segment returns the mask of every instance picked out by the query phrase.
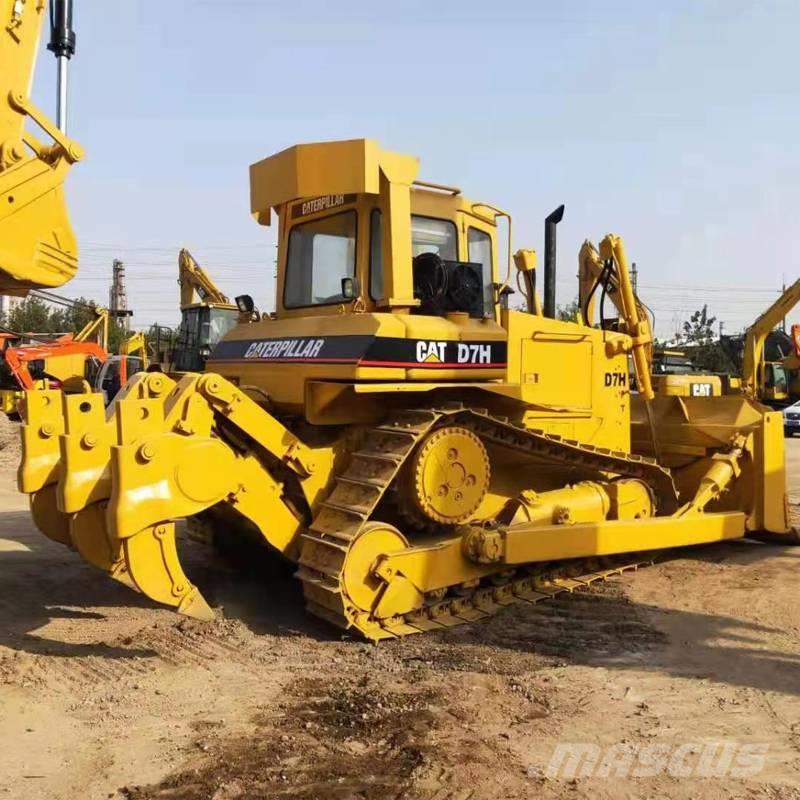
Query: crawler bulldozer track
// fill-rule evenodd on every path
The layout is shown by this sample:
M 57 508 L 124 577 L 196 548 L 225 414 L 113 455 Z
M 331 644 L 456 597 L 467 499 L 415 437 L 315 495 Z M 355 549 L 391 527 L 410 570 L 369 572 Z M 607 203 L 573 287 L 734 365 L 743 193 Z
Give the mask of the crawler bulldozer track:
M 426 597 L 424 605 L 411 613 L 381 618 L 372 614 L 369 601 L 380 595 L 379 580 L 374 578 L 374 592 L 370 590 L 369 566 L 378 555 L 411 546 L 401 532 L 371 518 L 383 497 L 391 490 L 412 453 L 426 436 L 444 425 L 455 424 L 469 428 L 487 443 L 519 451 L 561 466 L 575 466 L 617 476 L 643 479 L 651 485 L 669 513 L 677 506 L 677 492 L 670 473 L 653 459 L 593 446 L 522 426 L 480 410 L 455 404 L 444 407 L 405 410 L 366 431 L 359 450 L 354 451 L 342 472 L 336 476 L 327 499 L 323 501 L 307 531 L 303 535 L 297 576 L 302 582 L 308 610 L 343 629 L 355 628 L 360 634 L 375 641 L 476 621 L 516 602 L 535 603 L 562 592 L 570 591 L 653 562 L 653 554 L 643 553 L 622 557 L 579 559 L 563 562 L 531 565 L 523 569 L 495 568 L 479 580 L 455 585 Z

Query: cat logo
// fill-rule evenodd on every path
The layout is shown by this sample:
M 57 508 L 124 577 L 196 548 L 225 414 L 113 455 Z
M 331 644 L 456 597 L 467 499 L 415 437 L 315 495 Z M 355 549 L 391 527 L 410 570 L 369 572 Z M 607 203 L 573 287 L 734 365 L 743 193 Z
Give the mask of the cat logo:
M 691 383 L 691 397 L 710 397 L 713 395 L 711 383 Z
M 418 363 L 442 363 L 445 359 L 446 342 L 427 341 L 418 341 L 416 348 L 416 359 Z

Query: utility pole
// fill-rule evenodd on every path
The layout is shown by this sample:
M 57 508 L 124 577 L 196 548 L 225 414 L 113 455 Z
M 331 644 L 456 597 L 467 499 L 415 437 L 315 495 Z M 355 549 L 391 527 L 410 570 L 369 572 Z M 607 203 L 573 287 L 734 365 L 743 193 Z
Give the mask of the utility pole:
M 632 262 L 631 269 L 631 280 L 632 288 L 635 294 L 638 293 L 638 271 L 636 262 Z
M 720 341 L 723 337 L 724 328 L 725 324 L 724 321 L 720 321 L 719 324 L 719 335 Z
M 109 309 L 110 317 L 116 320 L 126 335 L 129 331 L 129 319 L 133 312 L 128 309 L 126 288 L 125 287 L 125 267 L 123 262 L 115 258 L 112 263 L 112 283 L 109 293 Z
M 785 294 L 786 290 L 786 283 L 785 272 L 783 276 L 782 290 L 782 294 Z M 783 333 L 786 333 L 786 320 L 785 316 L 782 320 L 781 327 Z

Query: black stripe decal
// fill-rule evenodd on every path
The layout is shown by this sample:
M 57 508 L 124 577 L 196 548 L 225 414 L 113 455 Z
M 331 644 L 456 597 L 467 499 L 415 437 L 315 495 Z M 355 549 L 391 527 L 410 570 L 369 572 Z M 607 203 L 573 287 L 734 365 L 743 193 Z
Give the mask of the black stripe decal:
M 507 346 L 505 341 L 470 340 L 465 341 L 424 340 L 364 335 L 265 338 L 253 340 L 229 340 L 220 342 L 212 354 L 210 361 L 250 361 L 286 363 L 350 363 L 362 366 L 417 367 L 437 369 L 448 368 L 505 368 L 507 360 Z

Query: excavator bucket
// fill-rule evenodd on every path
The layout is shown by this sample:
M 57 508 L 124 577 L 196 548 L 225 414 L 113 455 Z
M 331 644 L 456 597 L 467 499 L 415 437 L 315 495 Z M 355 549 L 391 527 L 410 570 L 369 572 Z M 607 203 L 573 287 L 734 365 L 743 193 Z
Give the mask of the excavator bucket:
M 76 237 L 70 224 L 62 184 L 63 176 L 62 171 L 33 159 L 16 170 L 0 171 L 0 293 L 24 293 L 31 288 L 53 288 L 61 286 L 75 276 L 78 266 L 78 253 Z
M 69 221 L 63 187 L 69 168 L 83 156 L 80 146 L 68 137 L 29 98 L 30 89 L 42 24 L 47 14 L 47 2 L 26 3 L 3 0 L 0 4 L 2 23 L 0 27 L 0 293 L 25 294 L 29 289 L 61 286 L 75 275 L 77 268 L 77 242 Z M 47 142 L 42 142 L 29 131 L 33 122 L 47 137 Z

